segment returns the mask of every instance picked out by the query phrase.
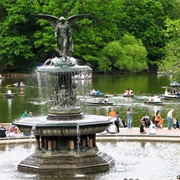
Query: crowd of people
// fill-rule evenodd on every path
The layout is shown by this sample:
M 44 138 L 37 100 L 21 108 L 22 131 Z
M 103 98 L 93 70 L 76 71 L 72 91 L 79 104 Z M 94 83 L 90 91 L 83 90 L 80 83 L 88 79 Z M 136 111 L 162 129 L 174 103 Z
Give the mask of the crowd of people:
M 1 139 L 3 137 L 15 137 L 17 133 L 18 135 L 20 132 L 19 128 L 16 126 L 12 124 L 10 124 L 10 125 L 7 129 L 2 123 L 0 126 L 0 135 Z
M 120 128 L 125 128 L 132 129 L 133 127 L 133 116 L 134 112 L 129 107 L 127 110 L 126 115 L 126 119 L 121 119 L 119 113 L 112 108 L 109 113 L 108 116 L 109 116 L 115 119 L 114 124 L 113 122 L 107 130 L 110 133 L 118 133 L 120 132 Z M 150 117 L 146 115 L 141 118 L 139 122 L 140 133 L 142 134 L 146 134 L 147 133 L 145 129 L 148 128 L 150 129 L 151 133 L 155 133 L 155 131 L 154 129 L 160 128 L 161 130 L 164 126 L 164 124 L 165 120 L 161 117 L 160 110 L 157 110 L 156 114 L 153 117 L 151 121 L 150 118 Z M 11 124 L 9 128 L 7 130 L 1 123 L 0 128 L 0 137 L 15 137 L 15 135 L 20 133 L 20 131 L 17 126 Z M 168 111 L 166 119 L 167 121 L 167 129 L 170 130 L 173 128 L 176 129 L 176 128 L 180 128 L 179 121 L 176 117 L 173 117 L 173 115 L 174 109 L 170 109 L 172 110 Z M 30 112 L 28 113 L 26 109 L 22 114 L 21 117 L 22 118 L 32 117 L 33 116 L 32 112 Z M 106 101 L 108 101 L 107 98 Z
M 129 129 L 133 128 L 133 116 L 134 112 L 129 107 L 127 110 L 126 115 L 126 119 L 121 119 L 119 113 L 117 112 L 112 108 L 109 113 L 108 116 L 115 118 L 115 122 L 110 125 L 110 129 L 107 129 L 108 132 L 112 133 L 116 133 L 120 132 L 120 128 L 124 128 L 126 127 Z M 161 130 L 164 126 L 164 124 L 165 120 L 161 117 L 160 110 L 157 110 L 157 111 L 151 120 L 148 115 L 143 116 L 140 120 L 139 123 L 140 134 L 145 134 L 147 133 L 145 129 L 149 128 L 151 134 L 155 134 L 155 129 L 160 128 Z M 179 121 L 176 117 L 173 117 L 173 115 L 174 109 L 169 110 L 166 117 L 167 123 L 167 129 L 170 130 L 173 128 L 176 129 L 176 128 L 180 128 Z M 112 129 L 113 126 L 115 130 L 113 130 Z M 112 132 L 111 131 L 111 130 L 114 131 Z
M 124 95 L 132 95 L 133 94 L 133 90 L 129 88 L 127 88 L 124 93 Z
M 89 90 L 89 94 L 92 95 L 97 95 L 97 96 L 101 94 L 100 90 L 98 88 L 97 90 L 93 89 L 91 90 Z
M 10 124 L 9 127 L 5 127 L 2 123 L 0 126 L 0 138 L 7 137 L 16 137 L 17 134 L 21 134 L 20 130 L 19 129 L 16 125 Z M 21 118 L 32 117 L 33 117 L 33 116 L 32 112 L 30 112 L 28 113 L 26 109 L 23 113 L 22 112 Z M 23 134 L 26 135 L 31 135 L 29 134 Z

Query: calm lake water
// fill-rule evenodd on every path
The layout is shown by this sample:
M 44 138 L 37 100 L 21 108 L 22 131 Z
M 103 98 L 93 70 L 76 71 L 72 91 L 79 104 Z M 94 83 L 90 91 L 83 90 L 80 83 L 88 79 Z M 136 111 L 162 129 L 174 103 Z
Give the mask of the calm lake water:
M 91 80 L 76 80 L 79 101 L 78 101 L 77 105 L 82 107 L 84 114 L 107 115 L 112 107 L 110 106 L 96 107 L 98 106 L 87 106 L 85 102 L 94 99 L 88 96 L 88 91 L 93 88 L 98 89 L 103 93 L 107 93 L 111 102 L 113 102 L 113 108 L 118 111 L 122 119 L 126 119 L 126 114 L 127 108 L 131 108 L 134 112 L 133 118 L 134 122 L 134 126 L 138 126 L 140 118 L 145 115 L 149 115 L 151 119 L 157 110 L 160 110 L 163 118 L 166 119 L 166 114 L 171 108 L 175 109 L 174 115 L 180 118 L 180 113 L 178 108 L 180 101 L 170 100 L 165 100 L 162 98 L 164 105 L 160 106 L 145 105 L 144 103 L 148 98 L 150 96 L 155 94 L 160 96 L 165 92 L 165 87 L 173 80 L 166 76 L 158 76 L 154 74 L 128 74 L 126 75 L 118 75 L 102 76 L 94 75 Z M 17 119 L 21 118 L 21 115 L 25 110 L 33 112 L 34 116 L 47 115 L 48 111 L 51 106 L 47 101 L 51 94 L 53 94 L 54 87 L 56 83 L 56 78 L 43 74 L 43 77 L 41 77 L 41 84 L 39 84 L 37 76 L 26 77 L 16 78 L 6 78 L 0 81 L 0 94 L 1 92 L 0 101 L 0 122 L 12 122 Z M 123 94 L 126 88 L 130 88 L 134 90 L 135 96 L 134 98 L 124 98 Z M 6 92 L 9 88 L 14 94 L 15 92 L 15 97 L 10 99 L 2 97 L 2 94 Z M 26 87 L 19 88 L 15 87 L 11 87 L 7 88 L 7 86 L 21 81 L 23 81 Z

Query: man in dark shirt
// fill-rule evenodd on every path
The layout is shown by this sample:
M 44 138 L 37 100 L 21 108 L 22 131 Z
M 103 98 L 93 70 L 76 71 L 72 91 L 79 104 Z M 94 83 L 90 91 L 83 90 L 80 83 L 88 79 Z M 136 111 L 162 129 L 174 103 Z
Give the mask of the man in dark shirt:
M 4 128 L 4 127 L 1 123 L 0 128 L 0 137 L 6 137 L 6 128 Z

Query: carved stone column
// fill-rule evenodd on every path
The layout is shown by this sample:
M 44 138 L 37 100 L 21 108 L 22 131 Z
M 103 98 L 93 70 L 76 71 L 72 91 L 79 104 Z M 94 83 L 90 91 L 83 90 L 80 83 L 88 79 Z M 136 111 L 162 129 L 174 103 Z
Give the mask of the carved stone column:
M 36 140 L 36 151 L 39 151 L 40 149 L 40 136 L 35 136 Z

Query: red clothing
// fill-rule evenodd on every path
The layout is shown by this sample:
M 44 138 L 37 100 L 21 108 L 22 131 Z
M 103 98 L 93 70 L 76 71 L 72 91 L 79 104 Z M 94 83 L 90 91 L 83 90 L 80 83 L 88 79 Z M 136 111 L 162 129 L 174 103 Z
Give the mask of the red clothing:
M 14 132 L 14 129 L 11 127 L 9 130 L 9 132 Z

